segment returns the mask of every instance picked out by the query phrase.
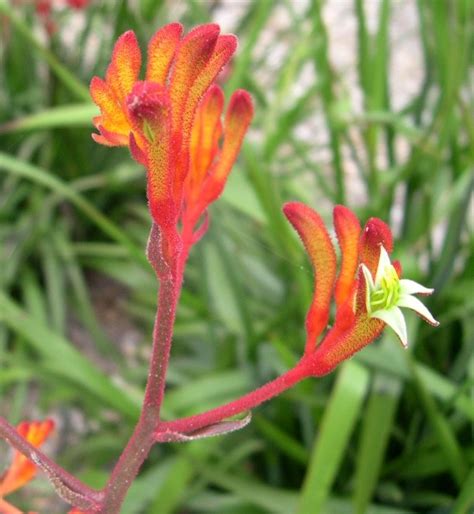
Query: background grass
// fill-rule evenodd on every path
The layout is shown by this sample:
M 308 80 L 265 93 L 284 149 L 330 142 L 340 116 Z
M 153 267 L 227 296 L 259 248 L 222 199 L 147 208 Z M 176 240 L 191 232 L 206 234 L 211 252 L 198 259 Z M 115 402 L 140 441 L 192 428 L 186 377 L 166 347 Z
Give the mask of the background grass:
M 12 6 L 0 1 L 0 410 L 10 421 L 54 415 L 60 426 L 50 453 L 92 485 L 101 486 L 136 420 L 145 378 L 157 287 L 143 253 L 149 226 L 142 172 L 124 150 L 99 147 L 90 140 L 92 107 L 86 87 L 94 73 L 103 77 L 115 38 L 128 27 L 135 30 L 142 44 L 164 23 L 178 19 L 188 27 L 215 19 L 238 35 L 241 43 L 225 88 L 227 93 L 240 86 L 250 90 L 256 103 L 256 118 L 223 197 L 212 209 L 210 232 L 191 256 L 179 312 L 164 411 L 167 417 L 186 415 L 233 398 L 290 367 L 301 354 L 304 339 L 303 320 L 311 295 L 311 269 L 279 209 L 284 201 L 298 199 L 315 206 L 329 222 L 333 203 L 346 203 L 364 219 L 376 215 L 392 223 L 397 237 L 396 252 L 408 276 L 437 289 L 427 304 L 442 324 L 436 331 L 409 315 L 410 349 L 403 352 L 390 332 L 327 378 L 308 381 L 256 411 L 251 426 L 229 436 L 183 445 L 156 447 L 128 497 L 123 513 L 316 514 L 472 513 L 474 502 L 473 384 L 474 370 L 472 191 L 474 161 L 473 6 L 471 0 L 378 2 L 261 1 L 93 1 L 82 14 L 61 7 L 52 14 L 59 30 L 49 39 L 31 5 Z M 67 507 L 56 502 L 47 484 L 38 479 L 17 497 L 17 505 L 50 513 L 64 512 Z M 333 9 L 349 18 L 355 39 L 348 38 L 345 50 L 354 66 L 345 70 L 334 53 L 338 20 Z M 407 38 L 417 80 L 409 94 L 399 94 L 410 78 L 393 64 Z M 408 16 L 413 32 L 399 34 Z M 2 445 L 0 461 L 8 454 Z

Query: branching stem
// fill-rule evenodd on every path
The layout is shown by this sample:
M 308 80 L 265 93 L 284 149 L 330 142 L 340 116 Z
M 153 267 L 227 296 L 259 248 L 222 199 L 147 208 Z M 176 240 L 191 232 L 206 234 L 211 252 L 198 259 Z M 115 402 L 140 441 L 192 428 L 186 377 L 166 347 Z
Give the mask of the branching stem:
M 179 278 L 176 282 L 172 280 L 162 280 L 158 296 L 158 304 L 153 335 L 153 346 L 144 401 L 141 416 L 129 441 L 117 463 L 104 490 L 105 494 L 100 514 L 117 514 L 124 500 L 128 490 L 155 442 L 154 433 L 159 422 L 160 409 L 163 397 L 177 303 L 179 298 L 182 278 Z
M 192 436 L 194 432 L 216 424 L 228 418 L 248 411 L 291 387 L 311 374 L 311 370 L 304 358 L 292 369 L 254 391 L 226 404 L 197 415 L 163 423 L 160 419 L 160 409 L 163 400 L 177 306 L 180 295 L 185 265 L 193 240 L 192 230 L 182 230 L 182 249 L 176 259 L 175 273 L 161 279 L 153 336 L 153 347 L 142 410 L 140 417 L 130 439 L 118 460 L 103 491 L 96 491 L 83 484 L 43 454 L 20 435 L 16 429 L 0 418 L 0 437 L 4 438 L 15 448 L 45 471 L 58 490 L 56 481 L 65 486 L 71 493 L 70 499 L 76 493 L 82 504 L 88 504 L 88 512 L 100 514 L 118 514 L 129 488 L 155 443 L 167 440 L 165 436 L 176 433 Z M 153 261 L 159 241 L 155 226 L 149 247 L 149 257 L 155 269 L 159 269 Z

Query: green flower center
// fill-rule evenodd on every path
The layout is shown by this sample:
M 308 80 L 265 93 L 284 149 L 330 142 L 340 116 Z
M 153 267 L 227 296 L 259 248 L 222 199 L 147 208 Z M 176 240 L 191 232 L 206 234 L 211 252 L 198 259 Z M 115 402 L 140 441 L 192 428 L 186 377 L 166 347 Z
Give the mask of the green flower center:
M 147 120 L 143 120 L 143 132 L 148 141 L 152 143 L 155 141 L 155 135 L 148 121 Z
M 394 267 L 392 266 L 387 266 L 384 274 L 380 281 L 378 288 L 370 292 L 369 303 L 369 309 L 370 313 L 381 310 L 388 310 L 397 305 L 400 295 L 400 283 L 398 275 Z

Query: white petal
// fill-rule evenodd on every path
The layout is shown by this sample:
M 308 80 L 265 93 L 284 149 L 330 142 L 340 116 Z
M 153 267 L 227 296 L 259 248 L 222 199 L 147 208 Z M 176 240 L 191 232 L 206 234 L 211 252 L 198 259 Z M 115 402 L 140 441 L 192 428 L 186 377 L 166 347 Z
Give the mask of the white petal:
M 361 264 L 361 268 L 366 281 L 367 289 L 373 290 L 375 287 L 374 281 L 372 277 L 372 275 L 369 269 L 363 264 Z
M 424 304 L 417 298 L 409 295 L 404 294 L 400 296 L 400 297 L 397 303 L 398 306 L 408 308 L 413 310 L 416 312 L 429 323 L 434 326 L 438 326 L 439 322 L 432 316 L 430 312 Z
M 366 285 L 366 306 L 367 312 L 371 312 L 370 305 L 370 296 L 371 292 L 375 289 L 375 285 L 370 271 L 364 264 L 361 264 L 361 268 L 365 279 Z
M 378 286 L 386 272 L 386 268 L 392 265 L 388 254 L 382 244 L 380 247 L 380 255 L 376 273 L 375 280 L 375 285 Z
M 407 328 L 405 320 L 402 312 L 398 307 L 394 307 L 388 310 L 380 310 L 373 313 L 371 317 L 377 318 L 383 321 L 393 329 L 399 338 L 402 344 L 405 348 L 408 346 L 407 333 Z
M 406 279 L 402 279 L 400 282 L 400 290 L 401 294 L 411 295 L 416 294 L 429 295 L 433 293 L 434 289 L 425 287 L 418 283 L 412 280 Z

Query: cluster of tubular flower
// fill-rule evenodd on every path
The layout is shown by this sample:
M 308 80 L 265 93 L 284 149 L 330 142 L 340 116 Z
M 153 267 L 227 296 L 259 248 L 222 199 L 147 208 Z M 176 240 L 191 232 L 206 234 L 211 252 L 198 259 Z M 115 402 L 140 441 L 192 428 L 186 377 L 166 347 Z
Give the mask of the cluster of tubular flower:
M 317 213 L 306 205 L 297 202 L 284 205 L 284 212 L 302 240 L 314 269 L 314 296 L 306 318 L 307 339 L 302 363 L 310 368 L 312 376 L 321 376 L 330 372 L 339 364 L 363 348 L 378 337 L 387 325 L 393 328 L 405 348 L 408 344 L 406 323 L 399 307 L 410 308 L 435 327 L 438 323 L 424 306 L 413 294 L 430 295 L 433 291 L 413 281 L 401 278 L 401 264 L 397 261 L 391 263 L 389 255 L 393 249 L 393 238 L 390 228 L 379 218 L 370 218 L 362 229 L 354 212 L 343 206 L 335 206 L 333 214 L 334 226 L 340 250 L 340 264 L 338 273 L 336 252 L 323 221 Z M 328 329 L 332 297 L 337 305 L 333 323 Z
M 231 35 L 221 35 L 218 26 L 213 24 L 199 26 L 183 37 L 181 24 L 173 23 L 161 28 L 150 41 L 144 79 L 140 80 L 141 54 L 134 32 L 128 31 L 118 39 L 104 80 L 94 76 L 90 89 L 92 98 L 101 110 L 93 122 L 100 133 L 92 135 L 98 143 L 108 146 L 127 146 L 135 160 L 145 167 L 147 182 L 147 194 L 152 226 L 148 247 L 148 257 L 159 278 L 172 284 L 172 300 L 177 302 L 186 259 L 192 246 L 205 234 L 208 224 L 207 208 L 221 194 L 253 115 L 253 107 L 249 94 L 242 90 L 234 92 L 224 110 L 224 94 L 215 81 L 220 71 L 230 60 L 236 48 L 236 38 Z M 336 251 L 322 219 L 316 212 L 304 204 L 293 202 L 284 206 L 284 213 L 301 238 L 314 269 L 314 296 L 306 317 L 306 344 L 304 354 L 295 367 L 268 384 L 234 401 L 201 414 L 173 421 L 159 421 L 152 436 L 156 442 L 185 440 L 222 433 L 243 427 L 247 422 L 228 421 L 229 417 L 249 410 L 282 392 L 307 376 L 323 376 L 378 337 L 387 325 L 393 328 L 403 344 L 407 346 L 407 329 L 400 307 L 412 309 L 435 326 L 436 321 L 414 294 L 431 294 L 432 290 L 401 277 L 401 265 L 390 260 L 394 241 L 389 227 L 380 219 L 371 218 L 362 229 L 357 218 L 347 207 L 335 206 L 334 225 L 340 250 L 339 269 Z M 35 465 L 15 450 L 11 466 L 0 480 L 0 514 L 17 514 L 21 512 L 2 498 L 27 483 L 35 475 Z M 51 421 L 21 423 L 17 430 L 32 446 L 39 447 L 54 427 Z M 336 307 L 334 319 L 330 319 L 333 299 Z M 171 342 L 172 323 L 170 333 L 165 335 Z M 76 508 L 69 514 L 81 514 Z
M 116 43 L 111 62 L 104 80 L 94 76 L 90 88 L 92 97 L 101 110 L 101 115 L 93 120 L 100 134 L 92 136 L 98 143 L 111 146 L 128 146 L 134 159 L 145 167 L 147 174 L 147 193 L 150 212 L 155 226 L 150 242 L 161 245 L 153 252 L 160 262 L 156 263 L 160 276 L 167 272 L 175 275 L 179 254 L 186 255 L 191 247 L 205 233 L 207 226 L 206 212 L 208 207 L 221 193 L 241 146 L 245 134 L 253 116 L 253 108 L 250 96 L 246 91 L 238 90 L 231 96 L 223 120 L 224 98 L 222 90 L 215 82 L 216 77 L 235 52 L 237 42 L 234 35 L 220 35 L 218 26 L 213 24 L 199 26 L 182 38 L 182 25 L 173 22 L 159 30 L 148 44 L 148 58 L 144 80 L 139 80 L 141 65 L 141 53 L 134 33 L 130 31 L 122 35 Z

